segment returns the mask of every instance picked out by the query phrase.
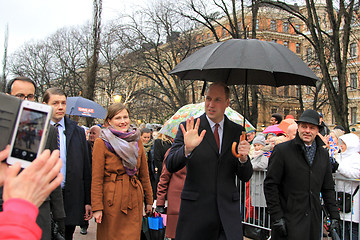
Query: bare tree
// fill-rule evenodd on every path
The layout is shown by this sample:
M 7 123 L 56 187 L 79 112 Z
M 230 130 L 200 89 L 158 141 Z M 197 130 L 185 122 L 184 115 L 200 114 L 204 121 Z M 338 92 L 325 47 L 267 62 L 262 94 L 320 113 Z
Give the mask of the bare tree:
M 192 81 L 183 81 L 174 76 L 169 76 L 168 73 L 174 66 L 192 51 L 196 46 L 191 30 L 191 23 L 187 22 L 172 9 L 176 9 L 176 7 L 165 2 L 162 2 L 136 13 L 133 17 L 129 17 L 131 22 L 128 24 L 118 27 L 117 34 L 118 40 L 127 48 L 128 54 L 122 58 L 122 64 L 124 71 L 137 77 L 137 83 L 139 84 L 133 94 L 139 99 L 150 97 L 150 102 L 143 104 L 150 104 L 159 108 L 159 115 L 154 117 L 163 119 L 167 112 L 174 112 L 180 107 L 188 103 L 188 94 L 192 92 L 191 85 Z M 152 108 L 151 112 L 155 111 Z
M 349 103 L 347 91 L 346 77 L 348 60 L 348 54 L 355 1 L 351 0 L 347 1 L 343 0 L 331 1 L 333 0 L 326 0 L 325 6 L 320 6 L 315 4 L 314 0 L 305 0 L 306 7 L 304 12 L 290 6 L 282 1 L 262 1 L 277 7 L 289 13 L 303 22 L 310 33 L 308 34 L 299 31 L 294 28 L 297 33 L 302 35 L 311 45 L 315 51 L 320 68 L 323 82 L 327 90 L 331 108 L 334 116 L 337 123 L 345 127 L 349 132 L 348 113 L 348 103 Z M 332 75 L 336 75 L 338 80 L 338 88 L 334 84 L 332 80 Z M 323 21 L 330 23 L 329 26 L 324 26 Z M 291 25 L 291 18 L 289 22 Z
M 2 68 L 2 72 L 1 91 L 5 92 L 6 90 L 6 74 L 7 58 L 8 40 L 8 25 L 6 25 L 5 35 L 4 40 L 4 50 L 3 57 Z

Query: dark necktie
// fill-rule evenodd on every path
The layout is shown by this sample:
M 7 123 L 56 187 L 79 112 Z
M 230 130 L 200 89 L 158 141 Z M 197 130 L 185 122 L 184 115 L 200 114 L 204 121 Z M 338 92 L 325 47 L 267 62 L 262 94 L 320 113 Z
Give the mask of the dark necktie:
M 217 143 L 218 149 L 220 149 L 220 142 L 218 130 L 219 125 L 217 122 L 215 125 L 214 135 L 216 143 Z
M 59 132 L 57 131 L 58 132 L 57 137 L 57 144 L 59 151 L 60 149 L 60 139 Z M 59 123 L 55 123 L 54 125 L 57 129 L 58 130 L 58 127 L 61 125 Z

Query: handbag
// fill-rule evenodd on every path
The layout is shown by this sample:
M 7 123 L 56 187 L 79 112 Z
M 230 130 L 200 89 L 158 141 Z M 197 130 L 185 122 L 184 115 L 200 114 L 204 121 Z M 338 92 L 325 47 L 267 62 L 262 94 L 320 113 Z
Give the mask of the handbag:
M 269 238 L 270 234 L 271 233 L 267 230 L 253 225 L 245 224 L 243 222 L 243 230 L 244 236 L 255 240 L 265 240 Z M 256 226 L 257 225 L 261 222 L 257 219 L 255 221 Z M 252 221 L 251 219 L 250 222 Z
M 353 194 L 348 193 L 344 192 L 338 192 L 337 195 L 337 203 L 341 212 L 347 213 L 351 212 L 351 208 L 352 200 L 353 196 L 356 195 L 357 192 L 359 188 L 359 186 L 358 185 Z
M 165 236 L 165 231 L 163 221 L 163 219 L 160 214 L 156 213 L 155 213 L 154 217 L 148 217 L 149 229 L 150 235 L 150 239 L 153 240 L 163 240 Z

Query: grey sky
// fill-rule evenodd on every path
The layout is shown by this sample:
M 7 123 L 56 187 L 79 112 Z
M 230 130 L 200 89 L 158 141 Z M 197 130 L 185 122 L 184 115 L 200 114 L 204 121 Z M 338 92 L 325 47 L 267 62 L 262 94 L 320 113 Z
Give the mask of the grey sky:
M 0 0 L 0 61 L 2 63 L 4 47 L 4 37 L 7 23 L 9 27 L 8 54 L 13 52 L 27 41 L 34 41 L 43 39 L 55 32 L 58 29 L 67 26 L 72 26 L 81 25 L 91 20 L 92 14 L 92 0 L 63 0 L 59 1 L 51 0 Z M 103 0 L 103 20 L 108 20 L 116 18 L 120 12 L 125 12 L 129 13 L 148 0 Z

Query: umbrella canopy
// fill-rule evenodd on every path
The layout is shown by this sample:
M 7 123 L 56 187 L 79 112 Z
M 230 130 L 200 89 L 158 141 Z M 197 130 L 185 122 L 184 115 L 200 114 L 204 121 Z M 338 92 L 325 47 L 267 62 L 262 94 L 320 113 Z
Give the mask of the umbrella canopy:
M 104 119 L 106 116 L 107 112 L 102 106 L 95 102 L 91 100 L 81 97 L 68 97 L 67 99 L 67 103 L 66 114 L 73 115 L 89 117 L 96 118 Z
M 203 48 L 197 51 L 179 63 L 169 74 L 174 74 L 185 80 L 203 80 L 213 82 L 218 81 L 222 81 L 229 85 L 247 84 L 256 85 L 267 85 L 277 87 L 287 85 L 306 85 L 315 86 L 318 79 L 309 67 L 293 52 L 284 46 L 276 43 L 257 40 L 255 39 L 232 39 L 227 41 L 214 43 Z
M 263 132 L 265 134 L 269 133 L 273 133 L 277 135 L 277 134 L 284 133 L 286 133 L 278 127 L 280 125 L 278 124 L 275 125 L 272 125 L 267 127 Z
M 205 114 L 205 104 L 203 101 L 202 103 L 194 104 L 189 104 L 182 107 L 169 119 L 168 119 L 160 130 L 159 133 L 160 133 L 164 134 L 173 138 L 175 138 L 176 134 L 177 131 L 180 123 L 193 116 L 195 118 L 200 117 L 204 112 Z M 231 120 L 239 124 L 242 124 L 244 120 L 243 116 L 234 110 L 229 107 L 227 107 L 225 111 L 225 115 Z M 246 131 L 254 130 L 255 129 L 251 124 L 250 122 L 246 120 L 245 125 Z

